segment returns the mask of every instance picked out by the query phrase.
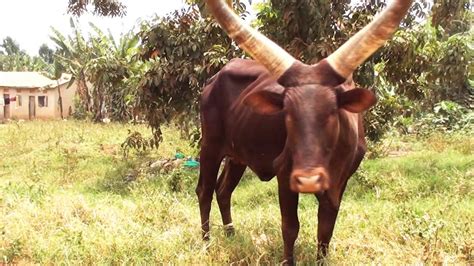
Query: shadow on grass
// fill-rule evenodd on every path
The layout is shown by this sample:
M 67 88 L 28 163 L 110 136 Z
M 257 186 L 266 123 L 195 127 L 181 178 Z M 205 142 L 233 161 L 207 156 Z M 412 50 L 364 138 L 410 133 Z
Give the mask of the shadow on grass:
M 121 195 L 127 195 L 131 190 L 134 186 L 139 176 L 142 167 L 145 163 L 150 161 L 151 159 L 146 156 L 141 156 L 136 158 L 128 158 L 130 159 L 123 158 L 115 160 L 112 167 L 104 173 L 103 177 L 100 178 L 95 182 L 85 189 L 89 192 L 96 193 L 109 193 Z
M 129 195 L 133 189 L 144 190 L 164 190 L 173 193 L 194 193 L 194 189 L 196 185 L 199 173 L 197 169 L 191 169 L 180 166 L 170 170 L 152 169 L 149 164 L 154 160 L 148 157 L 145 156 L 127 160 L 115 161 L 112 169 L 108 171 L 99 179 L 90 186 L 85 189 L 89 192 L 96 193 L 110 193 L 120 195 Z

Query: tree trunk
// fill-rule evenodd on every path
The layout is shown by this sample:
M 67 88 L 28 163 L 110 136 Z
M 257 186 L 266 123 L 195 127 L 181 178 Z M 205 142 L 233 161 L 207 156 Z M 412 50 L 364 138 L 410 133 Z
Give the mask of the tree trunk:
M 60 109 L 60 113 L 61 119 L 64 119 L 63 114 L 63 104 L 62 99 L 60 86 L 59 79 L 57 79 L 58 93 L 58 101 Z

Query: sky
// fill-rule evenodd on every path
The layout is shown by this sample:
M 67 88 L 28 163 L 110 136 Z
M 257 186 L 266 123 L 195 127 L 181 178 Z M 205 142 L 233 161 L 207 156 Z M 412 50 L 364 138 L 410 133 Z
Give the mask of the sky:
M 69 22 L 71 15 L 67 14 L 67 6 L 68 0 L 0 0 L 0 42 L 6 37 L 10 36 L 19 44 L 21 49 L 26 51 L 29 55 L 37 55 L 40 45 L 45 43 L 54 48 L 53 42 L 48 38 L 52 34 L 51 29 L 51 25 L 65 35 L 71 32 Z M 127 15 L 121 18 L 107 18 L 86 14 L 78 18 L 84 33 L 89 32 L 89 22 L 92 22 L 105 32 L 109 28 L 113 35 L 117 37 L 122 33 L 128 32 L 132 27 L 137 25 L 137 21 L 153 18 L 155 14 L 162 16 L 170 12 L 185 6 L 184 0 L 121 0 L 127 7 Z

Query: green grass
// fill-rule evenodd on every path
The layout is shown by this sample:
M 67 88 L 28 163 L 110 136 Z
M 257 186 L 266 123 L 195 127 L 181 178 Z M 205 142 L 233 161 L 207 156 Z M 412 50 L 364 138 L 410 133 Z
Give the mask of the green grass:
M 278 263 L 283 255 L 276 181 L 262 183 L 248 171 L 233 196 L 233 216 L 237 232 L 235 236 L 228 238 L 224 236 L 217 206 L 214 200 L 211 216 L 212 238 L 209 243 L 201 242 L 197 199 L 194 192 L 198 171 L 178 168 L 168 173 L 160 173 L 147 166 L 158 158 L 171 158 L 178 148 L 188 155 L 197 153 L 182 140 L 173 128 L 164 128 L 165 141 L 158 150 L 143 152 L 131 152 L 126 159 L 120 147 L 130 129 L 150 134 L 145 126 L 109 124 L 102 125 L 73 121 L 31 122 L 0 125 L 0 263 L 39 264 L 151 264 L 167 262 L 182 264 Z M 472 136 L 438 134 L 426 138 L 402 137 L 392 138 L 385 147 L 389 156 L 365 161 L 355 176 L 350 180 L 343 202 L 330 249 L 329 264 L 411 264 L 428 263 L 473 264 L 474 234 L 474 154 L 474 140 Z M 301 195 L 299 213 L 301 227 L 296 249 L 296 256 L 299 262 L 310 262 L 316 259 L 317 203 L 313 195 Z

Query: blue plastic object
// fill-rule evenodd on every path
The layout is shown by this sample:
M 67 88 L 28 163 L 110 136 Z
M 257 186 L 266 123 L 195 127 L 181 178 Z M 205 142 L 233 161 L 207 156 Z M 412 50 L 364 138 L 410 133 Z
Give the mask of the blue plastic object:
M 189 159 L 188 160 L 184 162 L 183 166 L 193 168 L 197 167 L 201 164 L 199 162 L 191 158 Z

